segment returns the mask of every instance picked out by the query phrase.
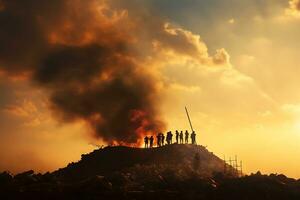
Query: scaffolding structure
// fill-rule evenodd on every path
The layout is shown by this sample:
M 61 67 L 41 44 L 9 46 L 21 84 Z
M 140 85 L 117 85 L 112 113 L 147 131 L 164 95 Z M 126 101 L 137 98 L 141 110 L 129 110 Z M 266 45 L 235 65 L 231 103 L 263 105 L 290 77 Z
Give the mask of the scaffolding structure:
M 228 160 L 226 160 L 225 154 L 224 157 L 224 174 L 229 174 L 227 175 L 242 177 L 243 175 L 243 164 L 241 159 L 238 163 L 238 158 L 235 154 L 234 160 L 233 158 L 232 160 L 230 156 Z

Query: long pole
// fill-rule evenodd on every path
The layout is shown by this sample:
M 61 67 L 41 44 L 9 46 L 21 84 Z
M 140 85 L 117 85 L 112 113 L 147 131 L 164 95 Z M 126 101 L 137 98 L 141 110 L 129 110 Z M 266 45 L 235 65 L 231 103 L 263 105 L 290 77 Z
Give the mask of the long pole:
M 192 132 L 194 131 L 192 125 L 189 114 L 188 113 L 187 107 L 185 107 L 186 112 L 189 122 Z

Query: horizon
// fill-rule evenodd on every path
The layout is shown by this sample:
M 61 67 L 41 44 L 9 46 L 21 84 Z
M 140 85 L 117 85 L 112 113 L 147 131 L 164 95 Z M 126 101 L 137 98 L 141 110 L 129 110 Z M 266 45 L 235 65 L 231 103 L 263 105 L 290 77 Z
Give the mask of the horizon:
M 207 148 L 221 159 L 237 156 L 243 161 L 243 171 L 247 174 L 261 172 L 265 174 L 278 173 L 294 178 L 300 178 L 300 151 L 298 147 L 300 140 L 300 94 L 297 89 L 300 84 L 298 54 L 300 47 L 298 40 L 300 32 L 300 0 L 274 0 L 270 1 L 258 0 L 218 0 L 208 1 L 200 0 L 174 1 L 170 2 L 157 0 L 133 0 L 129 2 L 118 0 L 106 0 L 74 1 L 70 0 L 43 2 L 32 0 L 26 3 L 20 1 L 0 0 L 0 147 L 0 171 L 9 171 L 17 173 L 32 169 L 37 172 L 53 171 L 79 159 L 81 155 L 93 151 L 97 146 L 118 145 L 143 147 L 143 139 L 145 135 L 155 135 L 160 132 L 180 130 L 191 132 L 191 126 L 185 110 L 186 106 L 199 144 Z

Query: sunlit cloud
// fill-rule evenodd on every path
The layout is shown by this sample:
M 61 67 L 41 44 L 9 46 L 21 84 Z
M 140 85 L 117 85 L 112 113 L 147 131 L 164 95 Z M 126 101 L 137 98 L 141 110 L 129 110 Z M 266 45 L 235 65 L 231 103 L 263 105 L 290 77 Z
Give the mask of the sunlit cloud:
M 286 9 L 286 14 L 293 17 L 300 18 L 300 0 L 289 0 L 289 8 Z
M 22 146 L 22 141 L 27 138 L 35 152 L 41 149 L 47 154 L 54 155 L 59 152 L 61 156 L 55 167 L 80 156 L 81 152 L 91 148 L 87 143 L 106 145 L 112 140 L 117 140 L 134 142 L 142 136 L 138 134 L 118 135 L 128 126 L 123 126 L 116 130 L 116 125 L 128 118 L 128 109 L 120 115 L 118 122 L 114 121 L 112 111 L 132 102 L 139 102 L 138 109 L 150 111 L 149 117 L 155 125 L 158 120 L 164 122 L 163 130 L 170 129 L 186 129 L 187 123 L 182 107 L 189 106 L 199 141 L 208 145 L 215 152 L 221 154 L 240 153 L 248 163 L 247 172 L 261 169 L 269 172 L 277 166 L 261 162 L 263 158 L 255 157 L 266 145 L 270 145 L 270 152 L 266 153 L 267 160 L 271 162 L 274 157 L 272 151 L 283 151 L 279 145 L 282 139 L 289 144 L 296 142 L 300 111 L 299 107 L 300 97 L 298 93 L 299 79 L 298 57 L 299 47 L 295 39 L 300 32 L 296 25 L 299 14 L 299 0 L 281 1 L 264 1 L 260 4 L 250 1 L 238 1 L 227 10 L 224 1 L 215 1 L 221 6 L 215 7 L 209 1 L 198 7 L 191 5 L 182 6 L 180 12 L 171 11 L 167 14 L 138 3 L 132 7 L 129 2 L 109 1 L 69 1 L 67 7 L 59 3 L 52 7 L 52 3 L 33 12 L 29 9 L 22 18 L 17 18 L 21 12 L 9 11 L 11 16 L 16 16 L 16 25 L 24 23 L 28 28 L 15 36 L 15 29 L 6 22 L 0 32 L 5 38 L 0 48 L 0 87 L 7 90 L 1 92 L 0 118 L 17 122 L 13 125 L 7 124 L 5 133 L 11 133 L 12 126 L 21 127 L 20 134 L 14 133 L 11 139 L 0 140 L 11 142 L 16 139 L 21 147 L 25 149 L 29 146 Z M 136 110 L 136 106 L 131 106 L 129 110 L 135 109 L 130 119 L 139 120 L 146 125 L 143 112 Z M 299 172 L 289 168 L 284 171 L 295 176 L 300 176 Z M 53 149 L 47 151 L 38 143 L 49 143 Z M 4 4 L 0 2 L 0 12 L 8 12 Z M 126 132 L 130 133 L 141 129 L 135 127 Z M 51 156 L 51 161 L 56 162 L 55 156 Z M 28 13 L 36 13 L 40 16 L 33 16 Z M 4 99 L 8 92 L 11 97 Z M 31 18 L 38 19 L 33 24 Z M 2 30 L 8 30 L 8 34 L 4 34 Z M 65 148 L 64 141 L 69 141 Z M 76 150 L 76 157 L 71 150 Z M 39 161 L 39 154 L 34 164 Z M 113 101 L 107 97 L 114 97 Z
M 31 116 L 36 113 L 37 113 L 37 109 L 33 102 L 29 101 L 25 99 L 20 105 L 11 105 L 7 106 L 4 108 L 4 112 L 11 114 L 18 117 L 24 117 L 26 118 Z
M 232 18 L 228 20 L 228 21 L 229 24 L 233 24 L 237 21 L 233 18 Z

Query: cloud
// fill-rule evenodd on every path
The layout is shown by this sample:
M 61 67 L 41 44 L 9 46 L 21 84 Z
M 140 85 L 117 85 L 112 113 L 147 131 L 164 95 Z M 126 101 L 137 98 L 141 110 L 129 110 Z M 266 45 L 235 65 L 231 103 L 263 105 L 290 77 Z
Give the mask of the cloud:
M 218 49 L 212 59 L 214 64 L 217 65 L 230 65 L 230 57 L 226 50 L 223 47 L 222 49 Z
M 300 17 L 300 0 L 289 0 L 289 8 L 286 9 L 286 14 L 289 16 L 298 17 L 296 18 Z
M 158 39 L 155 44 L 156 44 L 156 50 L 162 50 L 158 53 L 166 54 L 164 53 L 172 53 L 176 56 L 180 56 L 187 57 L 197 60 L 200 64 L 212 66 L 219 65 L 225 65 L 229 64 L 229 55 L 224 48 L 217 50 L 215 55 L 209 55 L 207 46 L 201 39 L 200 35 L 192 33 L 192 32 L 179 27 L 175 27 L 168 23 L 164 23 L 164 28 L 162 34 L 158 35 Z
M 285 104 L 281 106 L 282 111 L 288 114 L 299 116 L 300 112 L 300 105 L 298 104 Z
M 41 102 L 38 104 L 28 99 L 24 99 L 23 101 L 14 103 L 14 105 L 11 101 L 10 104 L 5 106 L 2 110 L 3 113 L 10 116 L 14 117 L 14 119 L 18 119 L 22 121 L 22 125 L 24 126 L 31 127 L 37 127 L 41 125 L 41 124 L 45 124 L 50 121 L 50 117 L 46 111 L 45 108 L 46 105 L 41 105 L 40 106 Z
M 137 9 L 133 6 L 124 7 L 117 1 L 89 1 L 69 0 L 45 2 L 31 0 L 25 4 L 21 1 L 3 1 L 4 8 L 0 15 L 0 25 L 5 28 L 0 30 L 0 40 L 4 42 L 0 49 L 0 69 L 5 76 L 17 77 L 23 74 L 36 86 L 49 95 L 49 107 L 57 120 L 68 123 L 82 120 L 89 124 L 94 136 L 103 140 L 108 143 L 114 143 L 125 144 L 138 142 L 141 136 L 165 130 L 166 123 L 160 112 L 160 103 L 168 89 L 189 94 L 201 95 L 202 100 L 206 100 L 212 104 L 216 103 L 218 98 L 223 99 L 225 104 L 233 106 L 236 101 L 231 101 L 234 95 L 247 95 L 246 90 L 258 98 L 266 99 L 262 93 L 251 78 L 237 71 L 230 62 L 230 54 L 223 48 L 217 49 L 214 54 L 209 54 L 207 46 L 200 36 L 182 27 L 173 25 L 159 15 L 153 15 L 143 9 Z M 19 116 L 31 115 L 24 106 L 7 107 L 9 112 Z M 36 119 L 27 124 L 35 125 L 40 121 Z M 7 23 L 12 20 L 16 23 Z
M 26 118 L 31 116 L 35 113 L 37 112 L 37 108 L 33 103 L 33 102 L 26 100 L 24 100 L 21 105 L 10 105 L 5 107 L 7 108 L 4 108 L 4 111 L 7 113 L 14 115 L 18 117 L 24 117 Z
M 234 24 L 235 22 L 235 20 L 236 19 L 232 18 L 228 20 L 229 25 L 230 24 Z
M 224 65 L 229 62 L 229 56 L 224 49 L 219 49 L 213 57 L 209 55 L 205 44 L 198 35 L 179 27 L 173 26 L 159 16 L 154 17 L 145 12 L 137 12 L 129 8 L 125 9 L 117 7 L 113 8 L 118 2 L 104 1 L 56 0 L 49 2 L 33 0 L 23 2 L 12 0 L 2 0 L 4 9 L 0 12 L 0 43 L 0 62 L 1 70 L 8 76 L 19 76 L 25 73 L 37 87 L 41 88 L 49 94 L 50 107 L 57 119 L 63 122 L 71 122 L 79 120 L 84 120 L 91 126 L 94 135 L 109 143 L 136 143 L 142 135 L 157 132 L 165 129 L 165 123 L 160 114 L 158 103 L 162 97 L 160 90 L 165 84 L 155 63 L 162 66 L 169 61 L 162 56 L 171 54 L 175 57 L 191 58 L 202 64 L 210 66 L 219 65 Z M 28 105 L 21 107 L 8 107 L 6 111 L 21 116 L 29 115 Z

